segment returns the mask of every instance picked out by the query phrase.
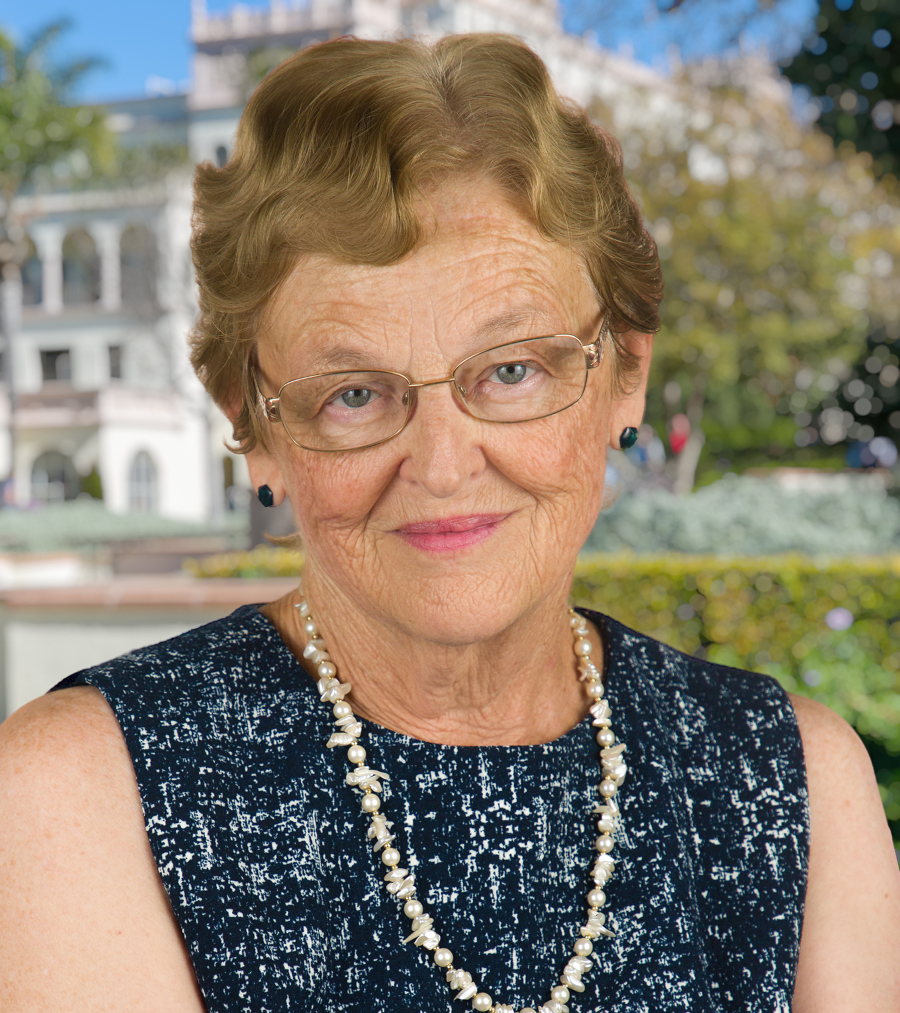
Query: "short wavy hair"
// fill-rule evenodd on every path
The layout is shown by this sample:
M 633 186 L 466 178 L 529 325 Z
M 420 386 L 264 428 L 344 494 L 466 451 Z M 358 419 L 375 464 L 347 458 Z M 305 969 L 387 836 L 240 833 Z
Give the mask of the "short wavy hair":
M 328 254 L 345 263 L 380 265 L 394 264 L 416 247 L 423 235 L 419 196 L 450 174 L 467 173 L 494 181 L 545 237 L 564 243 L 582 254 L 613 337 L 617 383 L 627 388 L 636 363 L 617 336 L 631 329 L 648 334 L 658 330 L 662 282 L 657 250 L 624 179 L 620 146 L 575 104 L 557 95 L 545 65 L 525 44 L 511 37 L 487 33 L 444 37 L 431 45 L 414 39 L 381 42 L 342 37 L 301 50 L 270 73 L 255 90 L 241 118 L 233 157 L 222 169 L 205 162 L 196 171 L 192 250 L 199 290 L 199 317 L 191 338 L 192 364 L 211 397 L 229 414 L 240 453 L 267 444 L 254 378 L 256 334 L 267 303 L 303 254 Z

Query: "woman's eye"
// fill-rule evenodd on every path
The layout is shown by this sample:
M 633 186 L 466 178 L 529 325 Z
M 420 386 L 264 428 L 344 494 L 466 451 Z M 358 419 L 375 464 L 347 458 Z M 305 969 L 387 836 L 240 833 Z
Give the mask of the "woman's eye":
M 380 396 L 377 392 L 366 388 L 357 388 L 355 389 L 345 390 L 333 398 L 331 403 L 335 404 L 339 407 L 354 408 L 362 408 L 369 404 Z
M 494 382 L 498 382 L 509 385 L 518 383 L 532 375 L 536 371 L 532 368 L 521 362 L 519 363 L 509 363 L 498 366 L 488 378 Z

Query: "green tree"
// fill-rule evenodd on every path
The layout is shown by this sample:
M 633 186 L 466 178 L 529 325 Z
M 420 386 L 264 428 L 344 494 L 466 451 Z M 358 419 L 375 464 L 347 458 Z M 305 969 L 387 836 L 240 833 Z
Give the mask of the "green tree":
M 63 184 L 67 186 L 89 179 L 93 172 L 109 170 L 115 161 L 115 141 L 98 111 L 86 105 L 68 104 L 74 87 L 96 63 L 90 59 L 67 64 L 52 64 L 48 53 L 68 23 L 56 22 L 43 29 L 26 46 L 18 46 L 0 31 L 0 335 L 3 341 L 5 379 L 12 409 L 15 397 L 14 356 L 10 354 L 18 331 L 21 306 L 21 267 L 27 255 L 25 228 L 16 199 L 23 189 Z M 9 460 L 13 461 L 14 428 L 11 415 Z
M 3 225 L 7 230 L 14 215 L 13 200 L 23 187 L 56 181 L 69 185 L 74 181 L 88 179 L 93 171 L 109 169 L 115 160 L 114 136 L 106 127 L 103 116 L 90 106 L 69 103 L 74 87 L 97 64 L 94 60 L 52 65 L 48 58 L 52 46 L 68 26 L 63 20 L 44 28 L 27 45 L 19 46 L 0 31 L 0 196 L 3 200 Z
M 800 53 L 784 67 L 787 78 L 811 92 L 820 111 L 818 125 L 835 139 L 843 149 L 865 151 L 874 156 L 873 171 L 887 180 L 900 172 L 900 14 L 900 0 L 823 0 L 813 33 Z M 900 333 L 896 320 L 876 321 L 865 349 L 849 372 L 836 377 L 835 390 L 825 402 L 817 426 L 829 443 L 848 438 L 864 443 L 874 436 L 886 436 L 896 442 L 900 436 L 899 392 L 895 373 Z M 872 463 L 872 455 L 865 461 L 865 448 L 851 448 L 854 462 Z
M 813 34 L 808 38 L 802 51 L 785 63 L 784 74 L 795 84 L 805 86 L 815 98 L 819 109 L 819 126 L 837 142 L 850 141 L 857 149 L 870 152 L 874 157 L 874 173 L 900 173 L 900 0 L 821 0 Z
M 698 466 L 724 458 L 738 469 L 776 457 L 795 463 L 822 451 L 799 447 L 795 438 L 834 387 L 822 379 L 836 363 L 853 362 L 864 346 L 871 315 L 897 314 L 895 262 L 900 258 L 900 208 L 891 193 L 873 179 L 868 154 L 836 153 L 829 138 L 796 122 L 774 76 L 761 61 L 739 60 L 687 68 L 667 86 L 665 96 L 649 92 L 597 113 L 622 139 L 626 167 L 660 251 L 666 284 L 661 333 L 657 341 L 648 418 L 662 428 L 676 414 L 686 414 L 692 423 L 691 437 L 677 459 L 675 489 L 687 492 L 694 484 Z

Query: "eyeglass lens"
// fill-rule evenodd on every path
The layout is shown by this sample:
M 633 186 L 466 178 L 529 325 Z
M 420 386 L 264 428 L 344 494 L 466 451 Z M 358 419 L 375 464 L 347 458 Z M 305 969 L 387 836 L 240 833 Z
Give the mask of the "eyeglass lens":
M 585 355 L 580 340 L 570 335 L 558 335 L 508 343 L 479 353 L 463 361 L 452 374 L 456 394 L 470 414 L 485 421 L 506 422 L 527 421 L 551 415 L 574 404 L 583 394 L 587 373 Z M 415 396 L 406 378 L 393 372 L 373 370 L 329 373 L 288 382 L 279 394 L 279 413 L 289 437 L 300 446 L 315 450 L 340 450 L 357 449 L 379 443 L 399 433 L 405 425 Z

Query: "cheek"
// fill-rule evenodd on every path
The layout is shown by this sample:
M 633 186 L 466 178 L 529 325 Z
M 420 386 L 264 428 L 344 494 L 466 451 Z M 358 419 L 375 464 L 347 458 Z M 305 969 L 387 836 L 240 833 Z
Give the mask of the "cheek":
M 336 455 L 310 453 L 290 454 L 283 460 L 283 472 L 288 478 L 288 493 L 300 534 L 308 545 L 325 545 L 336 540 L 353 541 L 364 528 L 366 520 L 391 480 L 396 468 L 396 461 L 388 459 L 389 455 L 372 451 L 358 454 Z
M 504 478 L 528 493 L 534 504 L 537 536 L 548 535 L 565 542 L 586 538 L 598 512 L 602 498 L 606 463 L 605 419 L 593 404 L 580 402 L 574 408 L 525 427 L 509 427 L 507 436 L 491 455 L 494 465 Z
M 608 405 L 605 399 L 595 396 L 589 389 L 578 403 L 570 409 L 535 423 L 521 454 L 522 460 L 532 476 L 536 491 L 543 490 L 577 495 L 602 486 L 605 469 L 606 430 L 608 426 Z

